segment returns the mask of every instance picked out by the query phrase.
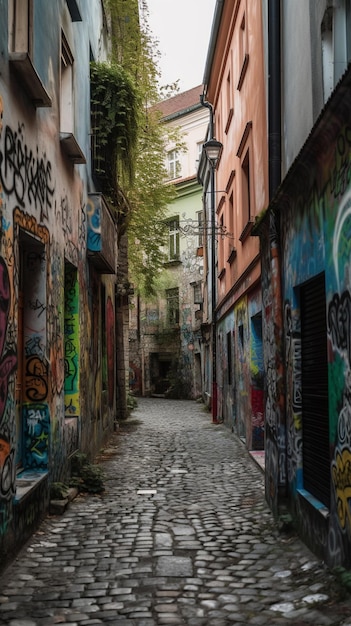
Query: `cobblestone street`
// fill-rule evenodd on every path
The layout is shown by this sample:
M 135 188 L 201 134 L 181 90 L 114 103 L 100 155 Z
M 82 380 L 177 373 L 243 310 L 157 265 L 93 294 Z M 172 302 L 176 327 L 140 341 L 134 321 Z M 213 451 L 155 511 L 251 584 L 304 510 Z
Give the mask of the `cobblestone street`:
M 113 437 L 99 459 L 106 476 L 106 489 L 102 496 L 87 495 L 77 497 L 62 516 L 48 517 L 14 562 L 4 571 L 0 581 L 0 625 L 15 626 L 49 626 L 55 624 L 84 626 L 102 624 L 125 626 L 185 625 L 189 626 L 260 625 L 351 625 L 351 602 L 331 573 L 296 536 L 279 532 L 265 503 L 263 474 L 240 441 L 223 426 L 211 424 L 211 415 L 199 403 L 158 399 L 141 399 L 131 417 Z

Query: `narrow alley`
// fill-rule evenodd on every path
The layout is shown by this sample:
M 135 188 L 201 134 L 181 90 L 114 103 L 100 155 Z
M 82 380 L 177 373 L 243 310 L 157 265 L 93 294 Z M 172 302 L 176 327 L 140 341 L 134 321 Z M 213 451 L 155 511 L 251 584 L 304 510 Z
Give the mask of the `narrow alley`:
M 213 425 L 209 414 L 202 405 L 194 402 L 157 399 L 140 399 L 136 410 L 113 437 L 98 459 L 104 471 L 106 488 L 102 496 L 87 495 L 77 497 L 62 516 L 49 516 L 15 560 L 2 574 L 0 581 L 0 624 L 8 626 L 49 626 L 56 624 L 83 626 L 102 624 L 125 626 L 185 625 L 190 626 L 258 625 L 307 624 L 351 626 L 351 602 L 334 576 L 293 533 L 278 529 L 265 502 L 263 473 L 239 440 L 222 425 Z

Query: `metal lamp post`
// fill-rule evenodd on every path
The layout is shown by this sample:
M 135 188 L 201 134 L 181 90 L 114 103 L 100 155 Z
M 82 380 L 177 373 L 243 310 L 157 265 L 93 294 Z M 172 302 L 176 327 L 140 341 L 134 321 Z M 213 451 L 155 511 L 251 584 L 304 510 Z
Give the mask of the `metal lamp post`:
M 210 181 L 211 187 L 210 193 L 211 197 L 211 283 L 211 294 L 212 298 L 211 303 L 212 325 L 212 423 L 218 423 L 218 410 L 217 401 L 218 395 L 217 390 L 216 335 L 216 231 L 215 224 L 216 220 L 215 199 L 215 173 L 223 146 L 221 143 L 214 138 L 211 138 L 203 145 L 203 149 L 206 154 L 207 159 L 210 165 L 211 179 Z M 211 119 L 211 131 L 213 128 L 213 122 Z M 211 118 L 212 116 L 212 108 L 211 110 Z

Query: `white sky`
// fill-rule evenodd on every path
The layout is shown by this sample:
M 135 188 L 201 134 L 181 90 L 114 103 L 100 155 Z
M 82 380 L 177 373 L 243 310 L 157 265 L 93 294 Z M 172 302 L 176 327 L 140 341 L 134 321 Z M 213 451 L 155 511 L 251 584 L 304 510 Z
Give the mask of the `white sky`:
M 158 41 L 158 47 L 161 54 L 159 65 L 161 72 L 160 85 L 172 84 L 179 79 L 180 92 L 185 91 L 202 84 L 205 67 L 216 0 L 147 0 L 149 11 L 149 25 L 153 35 Z

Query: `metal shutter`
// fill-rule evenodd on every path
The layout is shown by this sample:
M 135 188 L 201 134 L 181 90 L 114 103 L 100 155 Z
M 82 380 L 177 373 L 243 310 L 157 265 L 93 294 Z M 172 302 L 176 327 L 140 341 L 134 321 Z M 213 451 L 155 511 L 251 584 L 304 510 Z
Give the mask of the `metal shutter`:
M 301 287 L 301 338 L 302 372 L 302 414 L 303 436 L 303 487 L 329 508 L 330 502 L 330 472 L 329 439 L 328 386 L 327 339 L 325 289 L 324 272 Z

